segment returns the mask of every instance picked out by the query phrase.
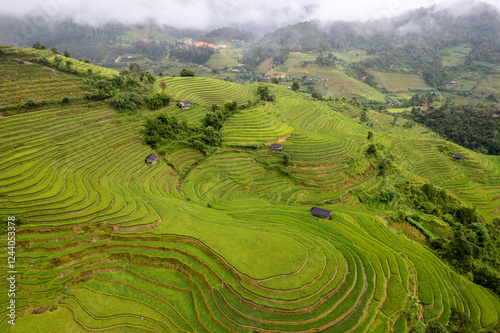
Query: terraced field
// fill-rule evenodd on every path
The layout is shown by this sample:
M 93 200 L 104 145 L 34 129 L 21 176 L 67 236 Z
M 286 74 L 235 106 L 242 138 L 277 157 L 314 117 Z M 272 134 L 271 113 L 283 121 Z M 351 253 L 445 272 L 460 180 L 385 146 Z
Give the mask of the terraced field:
M 238 65 L 238 62 L 228 54 L 231 50 L 219 50 L 219 51 L 212 55 L 208 62 L 207 60 L 207 65 L 218 68 L 231 67 Z
M 420 90 L 432 88 L 433 87 L 428 86 L 422 76 L 414 74 L 388 73 L 384 73 L 370 70 L 368 72 L 374 76 L 377 82 L 386 88 L 388 92 L 396 93 L 399 92 L 403 92 L 411 90 Z
M 73 99 L 79 99 L 83 97 L 84 93 L 81 88 L 82 84 L 82 79 L 53 69 L 36 65 L 29 61 L 25 55 L 16 53 L 16 49 L 3 46 L 0 46 L 0 49 L 8 54 L 0 58 L 0 108 L 20 106 L 25 104 L 29 99 L 35 102 L 50 101 L 59 101 L 66 97 Z
M 423 320 L 447 323 L 453 306 L 471 317 L 474 332 L 500 329 L 500 297 L 456 274 L 424 247 L 386 226 L 384 211 L 366 207 L 349 190 L 373 188 L 383 180 L 371 169 L 353 179 L 345 176 L 344 158 L 365 147 L 367 128 L 348 116 L 348 105 L 312 101 L 308 96 L 286 90 L 275 90 L 277 101 L 238 111 L 223 127 L 224 145 L 209 157 L 189 148 L 164 155 L 156 165 L 144 164 L 150 149 L 140 142 L 140 120 L 118 117 L 106 104 L 77 104 L 40 108 L 0 118 L 0 217 L 15 216 L 24 222 L 17 229 L 17 319 L 15 327 L 8 325 L 6 315 L 7 283 L 0 282 L 0 328 L 1 332 L 53 331 L 148 332 L 385 332 L 408 328 L 404 311 L 412 296 L 418 297 Z M 423 177 L 447 188 L 471 203 L 489 220 L 497 215 L 499 182 L 499 162 L 416 131 L 388 133 L 376 127 L 369 129 L 398 156 L 411 177 Z M 233 99 L 241 103 L 255 99 L 251 88 L 203 78 L 169 78 L 164 80 L 176 99 L 189 99 L 203 107 Z M 280 172 L 284 153 L 268 151 L 269 143 L 280 142 L 291 159 L 287 174 Z M 437 151 L 436 144 L 446 144 L 467 158 L 458 162 Z M 333 211 L 330 221 L 309 215 L 313 204 Z M 196 118 L 205 111 L 198 105 L 187 118 Z M 0 269 L 7 271 L 5 252 L 0 253 Z
M 167 86 L 166 91 L 173 96 L 174 99 L 179 100 L 190 100 L 190 101 L 210 108 L 213 104 L 222 104 L 226 101 L 230 100 L 238 102 L 240 104 L 255 100 L 254 92 L 246 86 L 235 84 L 221 80 L 206 78 L 180 77 L 176 77 L 172 78 L 165 78 L 161 80 L 166 83 Z
M 61 66 L 65 66 L 67 60 L 72 63 L 72 68 L 77 70 L 79 73 L 86 74 L 90 70 L 94 74 L 107 77 L 111 77 L 115 75 L 119 75 L 118 71 L 110 69 L 97 66 L 70 58 L 59 55 L 57 57 L 62 59 Z M 53 64 L 55 64 L 55 60 L 56 56 L 52 55 L 46 58 Z
M 299 77 L 306 75 L 310 77 L 316 78 L 319 80 L 324 79 L 328 79 L 325 84 L 327 90 L 323 93 L 326 95 L 340 98 L 345 97 L 349 99 L 353 97 L 362 98 L 383 102 L 385 99 L 384 95 L 373 88 L 361 82 L 356 80 L 341 72 L 333 68 L 321 67 L 316 64 L 309 64 L 305 69 L 300 66 L 291 68 L 289 74 Z
M 474 90 L 481 93 L 486 94 L 496 93 L 500 88 L 500 74 L 488 74 L 484 76 L 484 78 L 480 81 L 479 86 Z

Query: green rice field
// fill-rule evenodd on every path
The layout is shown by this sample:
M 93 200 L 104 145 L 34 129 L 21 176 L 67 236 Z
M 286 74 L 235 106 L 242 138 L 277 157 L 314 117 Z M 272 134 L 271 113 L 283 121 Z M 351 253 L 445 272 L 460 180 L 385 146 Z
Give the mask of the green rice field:
M 16 326 L 7 323 L 7 280 L 0 281 L 0 332 L 301 332 L 407 332 L 412 325 L 405 310 L 416 297 L 422 321 L 448 323 L 452 308 L 458 308 L 471 318 L 473 331 L 482 332 L 500 330 L 500 297 L 453 271 L 426 247 L 387 226 L 384 210 L 364 203 L 354 193 L 379 187 L 384 181 L 372 167 L 355 176 L 348 176 L 346 159 L 366 149 L 368 131 L 396 157 L 400 177 L 407 181 L 428 181 L 446 189 L 473 207 L 490 223 L 500 212 L 500 161 L 495 157 L 482 155 L 434 137 L 419 126 L 406 130 L 404 118 L 391 125 L 392 116 L 370 112 L 369 117 L 374 126 L 369 128 L 352 116 L 355 107 L 341 102 L 313 101 L 309 95 L 269 86 L 275 102 L 259 102 L 238 111 L 222 126 L 223 144 L 210 155 L 185 147 L 163 154 L 156 165 L 147 165 L 144 158 L 154 151 L 143 143 L 139 132 L 146 117 L 121 117 L 105 103 L 88 103 L 82 100 L 65 105 L 50 105 L 15 113 L 6 112 L 0 120 L 0 219 L 16 216 L 17 257 Z M 257 101 L 255 85 L 245 86 L 210 78 L 162 78 L 174 100 L 191 100 L 194 104 L 190 110 L 168 109 L 181 120 L 199 122 L 213 105 L 232 100 L 241 105 Z M 370 98 L 382 98 L 356 80 L 345 84 Z M 310 215 L 313 205 L 333 211 L 328 221 Z M 459 162 L 437 149 L 440 144 L 466 157 Z M 7 252 L 0 252 L 0 270 L 7 271 Z M 67 75 L 55 75 L 54 85 L 66 86 Z M 270 151 L 271 143 L 281 143 L 284 151 Z M 330 70 L 332 85 L 342 73 Z M 291 158 L 287 167 L 282 164 L 284 152 Z M 308 71 L 318 70 L 311 64 Z M 21 72 L 26 79 L 32 74 Z

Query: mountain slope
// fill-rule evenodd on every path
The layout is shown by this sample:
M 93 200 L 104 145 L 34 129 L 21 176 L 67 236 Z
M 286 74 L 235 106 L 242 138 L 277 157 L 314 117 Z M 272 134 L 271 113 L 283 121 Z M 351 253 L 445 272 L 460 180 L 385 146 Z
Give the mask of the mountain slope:
M 17 217 L 18 320 L 12 329 L 4 318 L 0 325 L 4 331 L 24 332 L 43 322 L 37 331 L 50 332 L 63 327 L 82 330 L 231 332 L 272 331 L 312 332 L 322 330 L 334 332 L 388 331 L 417 323 L 421 312 L 425 322 L 438 321 L 447 324 L 456 308 L 470 320 L 474 332 L 500 329 L 500 298 L 490 291 L 456 273 L 425 246 L 388 227 L 392 222 L 407 226 L 408 222 L 389 220 L 400 206 L 390 202 L 370 203 L 364 193 L 379 193 L 391 182 L 419 184 L 427 181 L 447 188 L 458 197 L 476 206 L 490 224 L 499 207 L 494 195 L 499 190 L 499 161 L 435 138 L 423 126 L 404 127 L 407 121 L 399 118 L 393 126 L 389 115 L 370 113 L 371 128 L 357 122 L 358 108 L 344 102 L 316 102 L 308 95 L 269 85 L 277 100 L 240 110 L 223 125 L 224 145 L 209 156 L 185 149 L 166 153 L 155 166 L 143 162 L 152 151 L 140 141 L 141 118 L 119 116 L 106 104 L 80 101 L 61 106 L 48 105 L 20 112 L 8 111 L 0 120 L 0 215 Z M 221 91 L 217 81 L 200 78 L 165 79 L 170 91 L 204 105 L 253 97 L 253 88 L 224 82 L 226 90 Z M 310 215 L 312 205 L 333 211 L 331 220 L 324 220 Z M 280 141 L 290 158 L 290 165 L 283 166 L 283 152 L 268 151 L 268 144 Z M 366 164 L 366 151 L 376 141 L 376 156 Z M 383 176 L 381 164 L 384 156 L 394 161 Z M 466 155 L 463 161 L 452 160 L 452 152 Z M 162 110 L 168 114 L 182 112 L 170 107 Z M 177 169 L 190 169 L 181 176 Z M 366 139 L 369 130 L 376 139 Z M 5 252 L 1 266 L 6 269 Z

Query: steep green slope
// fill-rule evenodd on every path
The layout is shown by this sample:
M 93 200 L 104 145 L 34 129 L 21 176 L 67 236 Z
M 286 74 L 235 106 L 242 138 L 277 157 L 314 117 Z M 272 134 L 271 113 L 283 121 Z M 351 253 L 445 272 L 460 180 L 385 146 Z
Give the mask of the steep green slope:
M 421 320 L 447 323 L 454 307 L 471 318 L 473 331 L 499 330 L 500 297 L 455 273 L 424 246 L 387 227 L 386 215 L 392 208 L 362 203 L 355 192 L 375 189 L 391 177 L 405 180 L 426 179 L 449 190 L 475 207 L 490 221 L 498 213 L 499 161 L 433 138 L 420 127 L 405 129 L 401 123 L 389 126 L 392 117 L 370 113 L 375 138 L 394 156 L 398 166 L 383 178 L 370 166 L 351 178 L 347 158 L 360 153 L 367 145 L 368 128 L 349 116 L 357 110 L 348 104 L 315 102 L 307 95 L 282 89 L 272 91 L 277 101 L 236 112 L 223 126 L 224 145 L 209 157 L 185 148 L 165 154 L 156 165 L 146 165 L 144 160 L 151 150 L 140 142 L 141 119 L 120 117 L 105 104 L 76 103 L 63 106 L 49 106 L 0 117 L 0 217 L 13 216 L 24 222 L 17 229 L 17 258 L 18 282 L 16 327 L 8 325 L 5 305 L 1 311 L 1 331 L 25 332 L 40 322 L 39 332 L 52 332 L 63 327 L 73 331 L 234 332 L 390 331 L 395 325 L 404 326 L 399 317 L 424 315 Z M 167 78 L 167 88 L 178 99 L 187 99 L 205 106 L 234 99 L 242 104 L 253 98 L 252 88 L 201 78 Z M 313 204 L 334 211 L 329 221 L 309 215 Z M 290 166 L 283 167 L 283 152 L 271 152 L 266 146 L 279 141 L 290 158 Z M 437 148 L 446 144 L 454 152 L 465 153 L 466 159 L 457 162 Z M 6 253 L 0 255 L 1 269 L 7 271 Z M 405 311 L 417 300 L 419 305 L 410 314 Z M 6 296 L 7 284 L 3 281 L 0 292 Z
M 0 71 L 2 74 L 0 77 L 0 109 L 10 107 L 17 107 L 26 104 L 29 100 L 35 103 L 59 101 L 66 97 L 70 99 L 81 99 L 84 95 L 82 88 L 82 79 L 48 67 L 42 66 L 34 65 L 32 61 L 32 57 L 27 54 L 19 52 L 19 49 L 6 46 L 0 45 Z
M 213 104 L 221 104 L 229 100 L 235 101 L 242 104 L 255 99 L 254 93 L 246 86 L 215 79 L 207 78 L 181 77 L 176 77 L 172 78 L 165 78 L 158 82 L 165 82 L 167 87 L 165 91 L 172 95 L 174 99 L 179 100 L 190 100 L 190 101 L 210 108 Z

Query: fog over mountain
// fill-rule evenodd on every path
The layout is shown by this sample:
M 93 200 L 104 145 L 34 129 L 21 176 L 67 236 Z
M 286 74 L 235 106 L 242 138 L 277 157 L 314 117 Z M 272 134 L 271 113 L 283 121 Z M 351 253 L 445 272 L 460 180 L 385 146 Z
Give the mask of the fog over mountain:
M 90 24 L 94 26 L 116 21 L 127 24 L 143 23 L 152 19 L 159 23 L 182 28 L 210 29 L 225 26 L 232 26 L 260 32 L 269 31 L 285 25 L 312 19 L 329 20 L 369 20 L 398 15 L 407 10 L 422 7 L 427 7 L 433 5 L 454 7 L 457 12 L 466 11 L 471 1 L 459 3 L 442 0 L 419 0 L 415 1 L 385 0 L 354 0 L 347 2 L 323 0 L 296 0 L 292 1 L 282 0 L 269 1 L 261 0 L 248 1 L 238 0 L 187 0 L 170 0 L 166 1 L 156 0 L 145 1 L 135 0 L 110 0 L 97 2 L 61 0 L 42 1 L 38 0 L 24 0 L 3 3 L 0 15 L 21 17 L 28 16 L 32 18 L 32 29 L 40 25 L 44 25 L 51 21 L 71 18 L 78 23 Z M 484 2 L 500 7 L 500 0 L 489 0 Z

